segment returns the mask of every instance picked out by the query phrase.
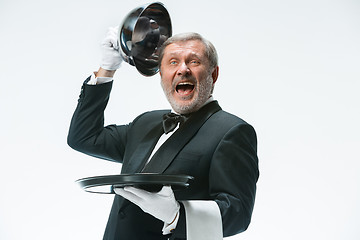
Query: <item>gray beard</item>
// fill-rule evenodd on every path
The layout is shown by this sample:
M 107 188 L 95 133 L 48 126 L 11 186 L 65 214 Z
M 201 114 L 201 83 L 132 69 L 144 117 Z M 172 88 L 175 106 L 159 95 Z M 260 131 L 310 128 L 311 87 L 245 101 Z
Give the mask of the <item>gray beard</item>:
M 182 105 L 177 103 L 176 102 L 172 95 L 172 89 L 171 89 L 167 91 L 164 88 L 162 81 L 161 80 L 161 85 L 165 94 L 166 97 L 172 108 L 176 113 L 181 114 L 188 114 L 196 111 L 200 109 L 211 96 L 213 91 L 213 81 L 212 76 L 210 73 L 209 76 L 203 81 L 199 82 L 198 94 L 195 99 L 193 99 L 190 103 L 185 105 L 183 103 Z

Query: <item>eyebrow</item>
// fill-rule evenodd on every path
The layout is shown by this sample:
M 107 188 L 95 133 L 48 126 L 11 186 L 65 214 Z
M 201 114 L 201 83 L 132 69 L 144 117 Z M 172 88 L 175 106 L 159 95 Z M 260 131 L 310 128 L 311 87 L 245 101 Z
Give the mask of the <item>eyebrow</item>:
M 196 53 L 193 53 L 189 54 L 189 57 L 195 57 L 200 59 L 202 57 L 198 54 Z M 180 54 L 176 52 L 172 52 L 168 54 L 170 57 L 177 56 Z

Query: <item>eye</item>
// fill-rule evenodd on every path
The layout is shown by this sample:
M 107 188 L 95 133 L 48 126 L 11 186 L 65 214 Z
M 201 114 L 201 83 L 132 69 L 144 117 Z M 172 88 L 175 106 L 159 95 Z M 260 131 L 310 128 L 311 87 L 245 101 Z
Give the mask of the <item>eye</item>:
M 199 61 L 194 59 L 195 60 L 191 60 L 190 63 L 192 64 L 196 64 L 197 65 L 201 63 Z
M 168 63 L 170 63 L 170 65 L 174 65 L 178 63 L 177 62 L 176 60 L 172 60 Z

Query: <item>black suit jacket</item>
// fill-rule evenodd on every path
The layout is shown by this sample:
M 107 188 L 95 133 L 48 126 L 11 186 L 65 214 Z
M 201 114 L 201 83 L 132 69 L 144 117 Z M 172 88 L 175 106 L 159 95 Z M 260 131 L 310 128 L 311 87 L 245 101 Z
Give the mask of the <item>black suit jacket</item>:
M 243 120 L 222 110 L 215 100 L 194 113 L 190 117 L 159 149 L 143 171 L 170 174 L 186 174 L 194 176 L 194 180 L 186 190 L 175 191 L 176 200 L 215 200 L 221 212 L 224 236 L 230 236 L 246 230 L 250 222 L 255 199 L 256 185 L 259 174 L 258 167 L 256 134 L 253 128 Z M 107 104 L 112 86 L 111 82 L 99 85 L 83 85 L 78 104 L 71 122 L 68 138 L 68 144 L 74 149 L 93 156 L 117 162 L 122 163 L 122 173 L 135 173 L 140 172 L 158 140 L 163 133 L 162 126 L 162 115 L 171 110 L 154 111 L 143 113 L 127 125 L 111 125 L 104 127 L 104 117 L 103 113 Z M 104 239 L 142 240 L 147 239 L 186 239 L 186 218 L 183 207 L 181 206 L 179 222 L 174 232 L 169 236 L 163 236 L 161 232 L 163 223 L 140 209 L 120 196 L 115 195 L 107 226 L 104 235 Z

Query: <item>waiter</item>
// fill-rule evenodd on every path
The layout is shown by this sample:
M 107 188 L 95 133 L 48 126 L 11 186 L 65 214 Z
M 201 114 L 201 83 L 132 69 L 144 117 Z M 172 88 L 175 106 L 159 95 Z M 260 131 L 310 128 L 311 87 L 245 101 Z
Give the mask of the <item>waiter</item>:
M 83 84 L 77 107 L 72 118 L 67 143 L 74 149 L 89 155 L 108 160 L 122 163 L 122 174 L 143 173 L 183 174 L 194 176 L 194 180 L 187 189 L 173 192 L 171 186 L 164 186 L 157 194 L 133 187 L 115 188 L 115 196 L 103 239 L 114 240 L 208 239 L 216 239 L 237 234 L 246 230 L 250 222 L 255 199 L 256 185 L 258 178 L 257 138 L 253 127 L 240 118 L 222 110 L 212 95 L 219 72 L 217 52 L 213 45 L 197 33 L 178 34 L 168 39 L 162 46 L 159 53 L 161 85 L 172 110 L 151 111 L 141 114 L 129 124 L 104 126 L 104 112 L 110 96 L 114 73 L 120 66 L 122 61 L 118 49 L 117 28 L 111 28 L 102 45 L 102 62 L 98 71 L 93 73 Z

